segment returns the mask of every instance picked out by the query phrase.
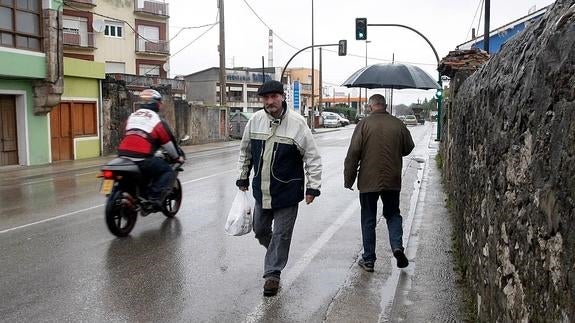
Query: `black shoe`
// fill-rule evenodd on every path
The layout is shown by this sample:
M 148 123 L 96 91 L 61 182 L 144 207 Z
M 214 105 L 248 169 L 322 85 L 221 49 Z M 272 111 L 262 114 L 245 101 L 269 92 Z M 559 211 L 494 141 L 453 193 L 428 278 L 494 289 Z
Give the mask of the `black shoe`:
M 397 261 L 397 267 L 400 268 L 404 268 L 408 266 L 409 264 L 409 262 L 404 253 L 403 250 L 399 249 L 396 249 L 393 253 L 393 254 Z
M 265 282 L 264 287 L 263 295 L 267 297 L 271 296 L 275 296 L 278 292 L 280 283 L 280 280 L 277 278 L 267 278 Z
M 360 258 L 359 262 L 358 260 L 358 265 L 367 272 L 374 272 L 374 262 L 368 261 L 366 261 L 362 258 Z

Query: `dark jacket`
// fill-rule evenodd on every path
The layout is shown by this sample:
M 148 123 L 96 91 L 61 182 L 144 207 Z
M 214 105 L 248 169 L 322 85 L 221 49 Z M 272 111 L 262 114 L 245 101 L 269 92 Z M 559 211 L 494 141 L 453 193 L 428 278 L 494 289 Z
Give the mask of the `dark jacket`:
M 344 184 L 345 188 L 351 188 L 356 178 L 359 166 L 359 172 L 357 188 L 362 192 L 377 192 L 385 190 L 401 190 L 402 157 L 408 155 L 415 147 L 410 132 L 402 121 L 392 116 L 386 110 L 379 110 L 373 112 L 357 124 L 353 134 L 344 164 Z

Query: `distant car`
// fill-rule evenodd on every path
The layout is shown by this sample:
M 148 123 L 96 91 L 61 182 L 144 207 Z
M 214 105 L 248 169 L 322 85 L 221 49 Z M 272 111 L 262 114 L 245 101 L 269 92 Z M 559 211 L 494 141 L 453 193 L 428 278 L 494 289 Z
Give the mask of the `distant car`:
M 334 127 L 340 127 L 341 125 L 340 121 L 337 115 L 331 114 L 327 114 L 323 116 L 323 125 L 325 128 Z
M 405 115 L 401 115 L 399 116 L 396 117 L 403 122 L 405 119 Z
M 346 126 L 350 124 L 350 123 L 349 119 L 346 118 L 342 115 L 344 114 L 338 114 L 340 122 L 342 126 Z
M 415 115 L 405 115 L 405 119 L 402 121 L 407 125 L 416 126 L 418 125 L 418 121 Z
M 326 115 L 327 116 L 334 116 L 338 119 L 339 123 L 338 127 L 339 126 L 345 126 L 350 124 L 350 121 L 341 114 L 340 114 L 333 112 L 325 111 L 321 113 L 325 120 Z

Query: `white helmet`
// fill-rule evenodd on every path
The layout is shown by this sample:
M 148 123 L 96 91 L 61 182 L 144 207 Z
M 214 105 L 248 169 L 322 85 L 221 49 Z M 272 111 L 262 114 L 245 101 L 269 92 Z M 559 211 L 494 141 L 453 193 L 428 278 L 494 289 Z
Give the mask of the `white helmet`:
M 143 108 L 149 109 L 158 112 L 159 110 L 160 104 L 162 100 L 162 96 L 158 91 L 151 89 L 146 89 L 141 92 L 139 96 L 140 98 L 140 107 Z

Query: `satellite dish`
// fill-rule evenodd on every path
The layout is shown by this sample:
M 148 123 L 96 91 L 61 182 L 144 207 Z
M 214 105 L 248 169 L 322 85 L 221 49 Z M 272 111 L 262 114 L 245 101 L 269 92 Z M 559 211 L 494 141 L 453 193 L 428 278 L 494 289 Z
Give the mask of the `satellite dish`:
M 167 62 L 163 64 L 162 67 L 164 71 L 168 72 L 170 71 L 170 67 L 168 62 Z
M 105 28 L 105 24 L 103 20 L 101 20 L 97 19 L 92 22 L 92 26 L 94 31 L 99 33 L 104 32 Z

